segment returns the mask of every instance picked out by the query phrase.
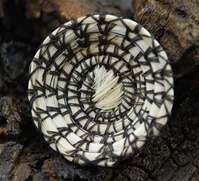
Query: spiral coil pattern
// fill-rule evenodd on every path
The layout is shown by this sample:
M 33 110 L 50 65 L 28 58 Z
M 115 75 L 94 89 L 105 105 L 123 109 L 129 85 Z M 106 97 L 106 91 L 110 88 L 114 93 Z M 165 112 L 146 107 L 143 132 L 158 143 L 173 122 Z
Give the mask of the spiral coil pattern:
M 148 31 L 134 21 L 111 15 L 94 15 L 79 18 L 69 21 L 58 28 L 46 38 L 36 54 L 30 66 L 29 95 L 33 120 L 36 126 L 44 135 L 44 137 L 51 147 L 63 155 L 66 159 L 79 164 L 88 164 L 90 163 L 103 166 L 112 166 L 118 161 L 125 158 L 141 149 L 148 138 L 158 135 L 162 126 L 166 124 L 168 117 L 171 113 L 173 102 L 173 81 L 171 68 L 166 54 L 159 44 Z

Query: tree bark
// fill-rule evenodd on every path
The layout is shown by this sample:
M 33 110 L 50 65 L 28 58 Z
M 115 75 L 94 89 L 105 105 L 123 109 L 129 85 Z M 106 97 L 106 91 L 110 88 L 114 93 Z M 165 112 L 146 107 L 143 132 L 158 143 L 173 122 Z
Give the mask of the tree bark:
M 173 66 L 174 72 L 175 77 L 181 77 L 192 72 L 194 72 L 199 64 L 199 17 L 198 13 L 199 7 L 199 2 L 196 0 L 174 0 L 176 1 L 168 0 L 134 0 L 135 14 L 134 18 L 138 22 L 147 28 L 160 42 L 167 53 L 171 62 Z

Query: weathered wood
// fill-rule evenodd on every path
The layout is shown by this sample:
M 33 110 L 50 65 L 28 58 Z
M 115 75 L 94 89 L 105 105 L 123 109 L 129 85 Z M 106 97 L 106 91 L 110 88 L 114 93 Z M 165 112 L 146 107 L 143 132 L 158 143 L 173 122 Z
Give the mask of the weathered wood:
M 175 77 L 181 77 L 186 74 L 193 72 L 199 64 L 199 9 L 199 1 L 195 0 L 174 0 L 176 1 L 168 0 L 134 0 L 135 14 L 134 19 L 148 29 L 160 42 L 166 51 L 173 66 L 174 73 Z

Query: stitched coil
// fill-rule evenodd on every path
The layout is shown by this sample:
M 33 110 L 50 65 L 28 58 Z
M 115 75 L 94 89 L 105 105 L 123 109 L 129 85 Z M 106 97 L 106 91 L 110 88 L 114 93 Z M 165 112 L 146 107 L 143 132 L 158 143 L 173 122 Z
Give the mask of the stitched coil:
M 161 46 L 147 30 L 135 22 L 131 20 L 111 15 L 90 15 L 72 20 L 60 26 L 45 39 L 36 54 L 30 66 L 30 78 L 28 88 L 28 96 L 30 101 L 33 120 L 39 131 L 43 133 L 45 139 L 51 147 L 60 153 L 68 160 L 82 165 L 89 164 L 93 164 L 103 166 L 114 166 L 117 162 L 138 152 L 143 146 L 147 140 L 159 134 L 160 130 L 166 123 L 171 113 L 173 102 L 173 84 L 172 71 L 166 54 Z

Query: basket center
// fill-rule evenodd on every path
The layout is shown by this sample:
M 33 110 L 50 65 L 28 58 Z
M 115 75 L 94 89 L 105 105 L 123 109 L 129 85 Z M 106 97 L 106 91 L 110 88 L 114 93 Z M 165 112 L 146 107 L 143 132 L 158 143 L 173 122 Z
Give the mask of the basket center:
M 119 78 L 119 76 L 115 76 L 113 71 L 111 70 L 107 70 L 103 65 L 102 67 L 98 66 L 97 66 L 94 71 L 95 76 L 94 78 L 94 82 L 93 89 L 95 90 L 95 94 L 93 96 L 92 101 L 95 102 L 95 107 L 102 110 L 103 111 L 110 111 L 115 108 L 122 102 L 123 90 L 123 84 L 118 82 Z

